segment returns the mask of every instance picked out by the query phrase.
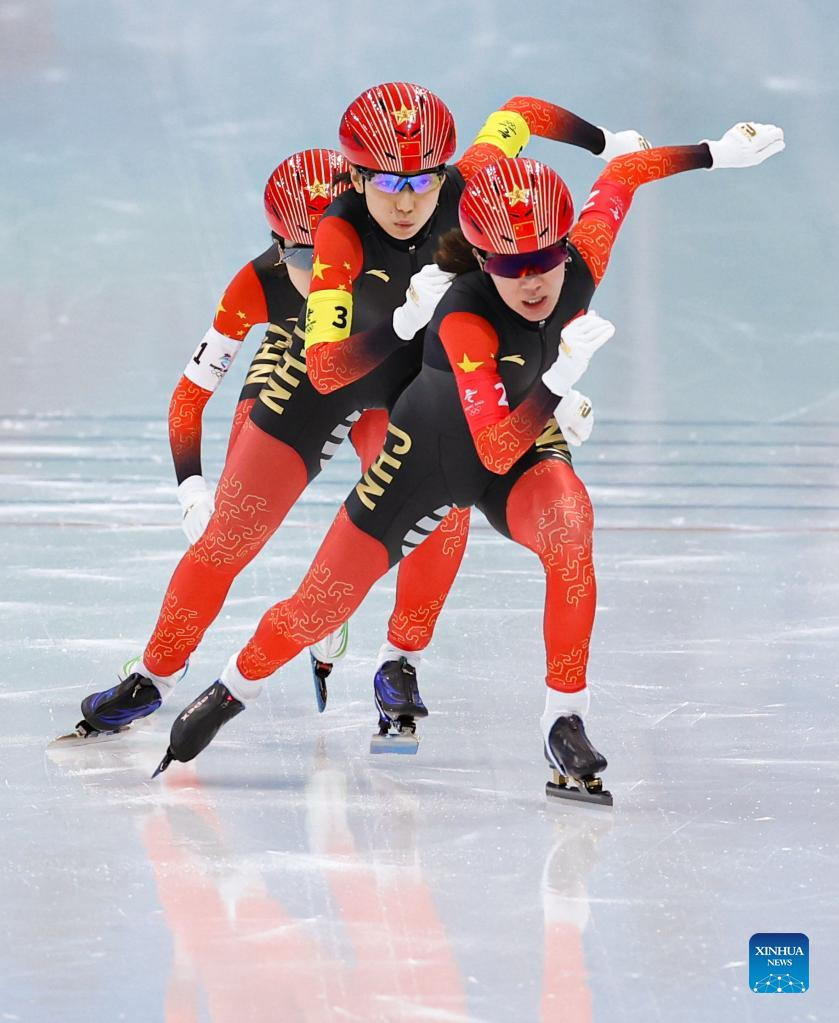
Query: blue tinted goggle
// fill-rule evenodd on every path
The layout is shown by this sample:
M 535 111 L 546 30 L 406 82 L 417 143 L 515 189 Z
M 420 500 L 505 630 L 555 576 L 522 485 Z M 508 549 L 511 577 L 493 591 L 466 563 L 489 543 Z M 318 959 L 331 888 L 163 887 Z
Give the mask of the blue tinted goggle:
M 302 270 L 312 270 L 313 264 L 313 245 L 287 245 L 282 250 L 282 261 L 289 265 Z
M 397 194 L 407 187 L 417 194 L 425 194 L 440 188 L 445 180 L 445 172 L 441 170 L 427 171 L 409 175 L 400 175 L 358 168 L 358 173 L 376 189 L 388 194 Z
M 507 278 L 515 278 L 546 273 L 563 263 L 570 257 L 566 238 L 553 245 L 527 253 L 501 254 L 485 253 L 479 260 L 482 269 L 489 274 Z

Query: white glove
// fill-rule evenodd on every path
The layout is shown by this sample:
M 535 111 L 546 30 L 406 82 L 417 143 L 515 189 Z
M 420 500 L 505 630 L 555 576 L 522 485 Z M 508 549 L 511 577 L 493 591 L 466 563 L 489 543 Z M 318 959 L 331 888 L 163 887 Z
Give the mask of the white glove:
M 559 354 L 553 364 L 542 376 L 543 381 L 550 391 L 558 397 L 567 395 L 584 373 L 593 354 L 615 334 L 615 327 L 611 322 L 600 317 L 593 310 L 571 321 L 562 330 Z
M 564 396 L 554 412 L 555 418 L 565 438 L 572 446 L 577 447 L 590 438 L 594 423 L 594 416 L 590 399 L 572 388 Z
M 419 330 L 428 324 L 440 299 L 448 288 L 455 275 L 442 270 L 434 263 L 426 265 L 417 273 L 412 276 L 407 290 L 405 303 L 393 311 L 393 327 L 396 334 L 404 341 L 410 341 Z
M 194 544 L 203 533 L 214 510 L 214 498 L 213 491 L 203 476 L 195 475 L 184 480 L 178 487 L 177 494 L 179 503 L 183 512 L 182 528 L 190 544 Z
M 645 137 L 635 130 L 626 130 L 614 133 L 603 127 L 599 126 L 605 137 L 605 145 L 603 151 L 597 157 L 607 162 L 617 157 L 639 151 L 651 149 L 651 145 Z
M 718 140 L 701 140 L 709 146 L 712 158 L 712 169 L 731 168 L 743 168 L 757 165 L 785 148 L 783 129 L 773 125 L 750 122 L 742 122 L 733 126 Z

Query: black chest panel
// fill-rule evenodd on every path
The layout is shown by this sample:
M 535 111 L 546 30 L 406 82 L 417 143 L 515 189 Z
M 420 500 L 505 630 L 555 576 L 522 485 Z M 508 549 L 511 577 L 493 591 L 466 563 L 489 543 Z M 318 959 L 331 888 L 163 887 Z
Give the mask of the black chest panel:
M 400 242 L 387 236 L 370 217 L 362 196 L 353 190 L 345 193 L 331 205 L 325 216 L 338 215 L 353 226 L 361 242 L 363 257 L 362 271 L 353 281 L 353 314 L 351 329 L 352 334 L 370 329 L 392 318 L 393 311 L 404 302 L 411 276 L 425 265 L 431 263 L 442 235 L 458 224 L 457 207 L 465 182 L 457 168 L 449 168 L 435 213 L 425 231 L 410 242 Z M 369 374 L 349 386 L 357 397 L 358 408 L 390 408 L 406 385 L 419 372 L 422 358 L 422 331 L 412 341 L 401 344 Z
M 449 313 L 461 312 L 479 315 L 493 326 L 498 336 L 497 369 L 504 385 L 510 408 L 514 409 L 525 399 L 542 374 L 557 358 L 562 327 L 581 311 L 587 310 L 595 289 L 594 282 L 582 258 L 573 249 L 559 301 L 553 315 L 542 324 L 527 322 L 506 306 L 487 275 L 479 271 L 461 276 L 443 297 L 426 331 L 422 371 L 394 408 L 392 419 L 399 427 L 414 436 L 423 436 L 423 443 L 433 447 L 455 503 L 463 506 L 474 503 L 496 477 L 480 461 L 463 412 L 453 370 L 436 328 Z

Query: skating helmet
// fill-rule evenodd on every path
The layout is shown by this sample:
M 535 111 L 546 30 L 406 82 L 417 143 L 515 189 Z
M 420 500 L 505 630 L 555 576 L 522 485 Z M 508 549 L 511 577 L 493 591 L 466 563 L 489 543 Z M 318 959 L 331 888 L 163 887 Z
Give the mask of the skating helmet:
M 339 135 L 341 151 L 351 164 L 373 170 L 411 173 L 441 166 L 453 156 L 456 146 L 456 133 L 452 114 L 439 97 L 419 85 L 397 82 L 370 87 L 349 105 L 340 122 Z
M 527 253 L 554 246 L 567 236 L 574 219 L 573 202 L 567 186 L 558 174 L 549 166 L 528 158 L 510 158 L 501 160 L 484 168 L 468 181 L 459 202 L 459 218 L 461 229 L 469 242 L 480 251 L 501 254 Z
M 288 242 L 306 246 L 312 246 L 316 227 L 325 210 L 335 198 L 349 187 L 349 181 L 335 184 L 334 179 L 337 175 L 348 173 L 351 167 L 338 151 L 323 149 L 312 149 L 296 153 L 279 164 L 272 173 L 265 187 L 264 203 L 267 220 L 272 231 Z

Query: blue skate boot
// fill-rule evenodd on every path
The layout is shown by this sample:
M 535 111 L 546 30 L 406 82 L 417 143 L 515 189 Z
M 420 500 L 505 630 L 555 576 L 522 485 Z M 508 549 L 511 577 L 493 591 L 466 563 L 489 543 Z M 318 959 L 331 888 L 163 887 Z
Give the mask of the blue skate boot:
M 152 680 L 137 671 L 107 690 L 89 695 L 82 701 L 81 708 L 83 716 L 72 731 L 60 736 L 49 743 L 47 748 L 63 750 L 113 739 L 130 729 L 133 723 L 150 715 L 160 707 L 162 701 L 160 692 Z
M 419 740 L 416 735 L 416 719 L 427 717 L 428 712 L 418 691 L 416 669 L 402 656 L 395 660 L 385 661 L 374 676 L 374 692 L 376 705 L 379 712 L 379 731 L 371 738 L 370 753 L 387 753 L 416 754 Z
M 153 713 L 161 706 L 162 700 L 160 691 L 153 681 L 139 672 L 132 672 L 128 677 L 109 689 L 101 692 L 91 694 L 83 699 L 81 706 L 83 721 L 91 730 L 98 732 L 116 732 L 124 730 L 134 722 Z

